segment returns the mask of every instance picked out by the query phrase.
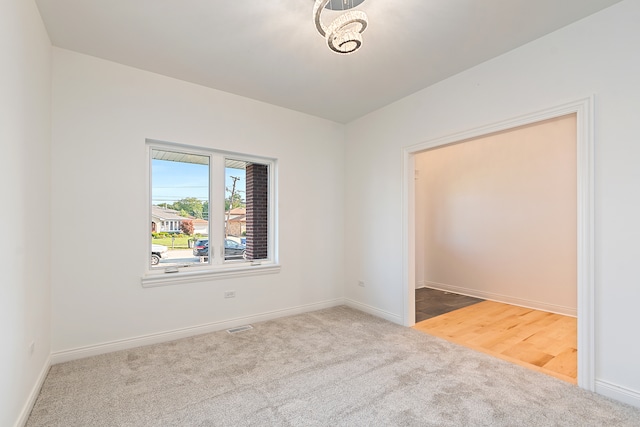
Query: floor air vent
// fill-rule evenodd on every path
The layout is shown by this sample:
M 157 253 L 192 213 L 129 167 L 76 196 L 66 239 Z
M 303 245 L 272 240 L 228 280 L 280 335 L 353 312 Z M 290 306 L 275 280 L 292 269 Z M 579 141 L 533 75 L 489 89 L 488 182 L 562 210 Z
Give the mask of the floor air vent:
M 241 326 L 233 328 L 227 329 L 227 331 L 229 334 L 233 334 L 241 332 L 252 329 L 254 328 L 250 325 L 243 325 L 245 326 Z

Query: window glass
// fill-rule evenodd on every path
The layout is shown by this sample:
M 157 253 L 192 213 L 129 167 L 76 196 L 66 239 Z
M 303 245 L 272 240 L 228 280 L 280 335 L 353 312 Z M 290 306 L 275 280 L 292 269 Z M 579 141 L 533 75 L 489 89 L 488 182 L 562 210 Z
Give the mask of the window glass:
M 226 158 L 225 161 L 225 198 L 224 202 L 225 206 L 225 242 L 224 247 L 225 261 L 246 260 L 246 162 L 241 160 L 231 159 Z
M 190 269 L 232 271 L 239 267 L 269 266 L 275 263 L 274 242 L 272 238 L 274 227 L 272 175 L 275 161 L 245 155 L 224 153 L 216 151 L 150 141 L 150 188 L 151 238 L 150 271 L 169 273 L 181 272 L 183 267 L 193 267 Z
M 204 245 L 209 234 L 209 226 L 208 222 L 209 208 L 210 156 L 174 151 L 152 149 L 151 172 L 151 264 L 152 268 L 161 268 L 208 263 L 208 246 Z
M 236 260 L 241 259 L 255 261 L 267 259 L 269 255 L 269 165 L 257 162 L 253 162 L 230 158 L 225 158 L 225 260 Z

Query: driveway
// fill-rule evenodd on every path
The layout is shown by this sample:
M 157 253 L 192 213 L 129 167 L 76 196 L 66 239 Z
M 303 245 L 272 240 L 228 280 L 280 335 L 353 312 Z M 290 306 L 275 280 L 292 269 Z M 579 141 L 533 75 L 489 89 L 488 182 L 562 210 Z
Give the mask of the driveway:
M 197 257 L 193 255 L 193 249 L 180 249 L 172 250 L 170 249 L 167 253 L 167 257 L 161 259 L 159 264 L 154 267 L 163 267 L 178 266 L 188 264 L 200 264 L 201 262 L 205 262 L 208 260 L 205 258 Z M 229 257 L 224 261 L 242 261 L 243 259 L 241 255 L 234 255 Z
M 177 249 L 175 250 L 169 250 L 167 253 L 167 257 L 160 260 L 159 266 L 165 267 L 178 265 L 200 263 L 200 258 L 193 255 L 193 249 Z

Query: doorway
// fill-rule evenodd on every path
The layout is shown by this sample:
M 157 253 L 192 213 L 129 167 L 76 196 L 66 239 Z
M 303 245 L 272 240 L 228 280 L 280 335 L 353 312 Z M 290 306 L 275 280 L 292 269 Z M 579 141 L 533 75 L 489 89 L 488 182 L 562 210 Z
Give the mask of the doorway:
M 593 342 L 593 272 L 592 249 L 593 229 L 592 225 L 593 175 L 593 161 L 592 120 L 591 116 L 592 100 L 590 98 L 492 125 L 434 140 L 406 148 L 404 152 L 403 183 L 403 218 L 405 283 L 406 287 L 404 319 L 405 325 L 412 326 L 415 322 L 416 254 L 416 202 L 415 191 L 416 157 L 422 151 L 448 146 L 472 139 L 547 120 L 551 120 L 563 116 L 575 114 L 577 134 L 576 154 L 577 172 L 576 198 L 577 202 L 576 251 L 577 264 L 575 267 L 578 325 L 578 385 L 589 390 L 594 389 Z

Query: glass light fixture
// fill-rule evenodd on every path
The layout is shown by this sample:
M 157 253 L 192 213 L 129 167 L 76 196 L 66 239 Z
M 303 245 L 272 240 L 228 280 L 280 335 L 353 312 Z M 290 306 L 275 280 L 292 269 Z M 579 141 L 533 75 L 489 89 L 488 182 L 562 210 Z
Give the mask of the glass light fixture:
M 328 45 L 331 50 L 339 54 L 346 54 L 353 53 L 361 47 L 362 43 L 362 33 L 366 28 L 368 24 L 368 19 L 366 14 L 362 11 L 350 10 L 365 0 L 315 0 L 313 11 L 313 18 L 317 29 L 321 35 L 325 38 Z M 321 20 L 321 13 L 326 8 L 332 10 L 345 11 L 340 15 L 327 26 L 324 25 Z

